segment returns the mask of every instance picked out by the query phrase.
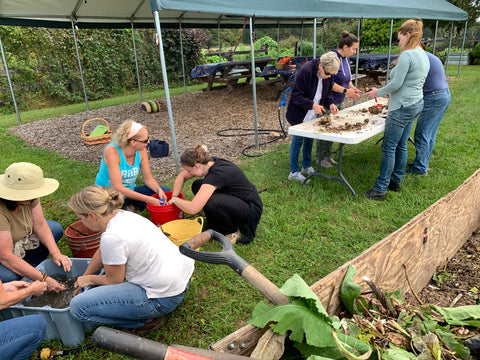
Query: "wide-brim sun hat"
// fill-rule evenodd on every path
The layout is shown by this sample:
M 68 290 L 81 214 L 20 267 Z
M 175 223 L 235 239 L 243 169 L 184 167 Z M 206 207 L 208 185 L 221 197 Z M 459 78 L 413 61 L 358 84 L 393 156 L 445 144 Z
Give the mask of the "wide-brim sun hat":
M 6 169 L 4 174 L 0 175 L 0 198 L 13 201 L 23 201 L 35 199 L 44 196 L 48 195 L 56 191 L 59 186 L 59 182 L 57 180 L 50 178 L 44 178 L 42 169 L 38 166 L 34 164 L 26 162 L 16 162 L 18 163 L 13 163 Z

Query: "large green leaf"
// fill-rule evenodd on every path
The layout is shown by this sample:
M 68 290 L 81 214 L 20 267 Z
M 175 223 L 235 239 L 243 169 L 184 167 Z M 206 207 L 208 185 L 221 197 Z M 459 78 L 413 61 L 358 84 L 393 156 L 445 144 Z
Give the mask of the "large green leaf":
M 253 311 L 253 316 L 248 322 L 253 325 L 259 327 L 263 327 L 272 321 L 277 323 L 270 326 L 275 332 L 283 335 L 287 331 L 291 331 L 289 338 L 294 341 L 303 343 L 305 338 L 306 343 L 318 347 L 332 346 L 334 342 L 331 332 L 332 328 L 331 323 L 327 322 L 324 315 L 305 307 L 305 302 L 294 300 L 289 304 L 276 306 L 271 307 L 263 303 L 258 304 Z
M 310 301 L 314 304 L 317 309 L 319 313 L 323 314 L 328 317 L 328 315 L 323 305 L 316 294 L 312 291 L 308 285 L 298 274 L 294 274 L 291 278 L 287 280 L 280 290 L 283 294 L 292 297 L 302 298 Z
M 414 354 L 406 351 L 406 350 L 396 348 L 392 348 L 382 352 L 382 359 L 387 360 L 416 360 L 417 358 Z
M 451 325 L 465 325 L 469 326 L 480 327 L 480 305 L 473 305 L 463 306 L 452 308 L 445 308 L 432 305 L 433 310 L 434 309 L 442 315 L 447 323 Z
M 349 265 L 349 266 L 342 282 L 339 296 L 343 304 L 348 311 L 352 314 L 356 313 L 353 305 L 356 298 L 361 294 L 361 290 L 360 286 L 355 283 L 353 279 L 357 272 L 353 265 Z

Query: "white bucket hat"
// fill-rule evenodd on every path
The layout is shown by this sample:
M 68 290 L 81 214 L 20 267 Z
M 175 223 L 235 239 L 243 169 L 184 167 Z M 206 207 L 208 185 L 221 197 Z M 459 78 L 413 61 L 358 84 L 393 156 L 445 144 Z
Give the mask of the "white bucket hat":
M 49 178 L 44 178 L 42 169 L 38 166 L 34 164 L 26 162 L 12 163 L 5 171 L 5 174 L 0 175 L 0 198 L 13 201 L 23 201 L 35 199 L 52 193 L 58 188 L 59 184 L 57 180 Z

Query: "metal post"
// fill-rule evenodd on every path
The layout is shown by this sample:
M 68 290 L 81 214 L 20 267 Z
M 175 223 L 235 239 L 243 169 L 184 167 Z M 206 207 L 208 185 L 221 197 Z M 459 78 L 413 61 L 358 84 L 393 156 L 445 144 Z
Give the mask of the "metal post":
M 303 38 L 304 26 L 304 22 L 302 18 L 301 26 L 300 43 L 300 56 L 303 56 Z
M 446 58 L 445 73 L 447 73 L 449 60 L 450 51 L 452 39 L 453 33 L 454 23 L 452 20 L 451 25 L 450 36 L 449 40 L 449 44 Z
M 143 100 L 142 95 L 141 80 L 139 70 L 137 54 L 136 47 L 136 42 L 135 38 L 134 25 L 133 20 L 131 20 L 132 40 L 133 44 L 134 56 L 136 68 L 137 79 L 139 94 L 139 98 L 141 102 Z
M 257 110 L 256 87 L 256 67 L 254 54 L 253 31 L 253 18 L 251 17 L 249 18 L 250 36 L 251 57 L 252 79 L 252 84 L 254 115 L 254 119 L 255 141 L 255 147 L 258 152 L 258 131 Z
M 463 55 L 463 53 L 465 42 L 468 21 L 465 21 L 464 33 L 463 37 L 461 50 L 460 59 L 458 66 L 457 77 L 458 78 L 460 74 L 461 63 Z
M 12 82 L 10 76 L 8 66 L 7 64 L 5 55 L 2 41 L 0 35 L 0 47 L 5 70 L 9 85 L 12 97 L 12 102 L 13 100 L 15 110 L 19 124 L 19 125 L 23 125 L 22 124 L 15 96 Z
M 73 35 L 74 42 L 76 51 L 79 69 L 84 95 L 87 111 L 89 111 L 89 106 L 88 101 L 83 73 L 80 56 L 77 42 L 76 35 L 75 25 L 73 17 L 72 16 L 71 20 Z
M 391 49 L 392 45 L 393 29 L 394 20 L 392 18 L 391 20 L 390 31 L 389 40 L 389 44 L 387 62 L 387 70 L 385 84 L 386 86 L 388 83 L 390 68 Z
M 277 60 L 279 57 L 279 53 L 280 43 L 279 45 L 280 39 L 280 21 L 278 21 L 277 26 Z
M 359 46 L 357 50 L 355 65 L 355 87 L 357 87 L 358 80 L 358 76 L 359 58 L 360 53 L 361 35 L 361 19 L 358 19 L 357 32 L 357 37 L 359 42 Z M 356 102 L 357 101 L 353 102 L 356 103 Z
M 432 53 L 435 54 L 436 44 L 438 29 L 438 25 L 439 21 L 438 20 L 436 21 L 435 30 L 434 39 Z
M 313 58 L 316 58 L 316 33 L 317 25 L 316 18 L 314 18 L 313 31 Z
M 186 94 L 187 93 L 185 75 L 185 66 L 184 62 L 183 43 L 182 30 L 181 21 L 179 21 L 179 34 L 180 40 L 181 56 L 182 70 L 182 74 L 184 90 L 184 94 Z
M 164 84 L 165 96 L 167 104 L 167 108 L 172 141 L 174 153 L 174 157 L 176 169 L 176 173 L 179 174 L 179 164 L 178 151 L 176 139 L 174 126 L 172 109 L 171 105 L 169 89 L 168 80 L 165 63 L 165 59 L 163 47 L 163 43 L 161 33 L 159 13 L 158 10 L 154 12 L 155 25 L 159 40 L 159 48 L 163 79 Z
M 218 22 L 218 28 L 217 32 L 218 38 L 218 46 L 219 58 L 219 62 L 222 62 L 221 53 L 221 43 L 220 26 L 220 22 Z

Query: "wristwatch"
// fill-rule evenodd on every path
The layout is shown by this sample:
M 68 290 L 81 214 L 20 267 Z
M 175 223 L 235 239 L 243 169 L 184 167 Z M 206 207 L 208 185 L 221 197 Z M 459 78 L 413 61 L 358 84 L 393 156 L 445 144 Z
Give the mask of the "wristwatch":
M 344 88 L 343 93 L 344 94 L 346 94 L 347 90 L 347 88 Z

